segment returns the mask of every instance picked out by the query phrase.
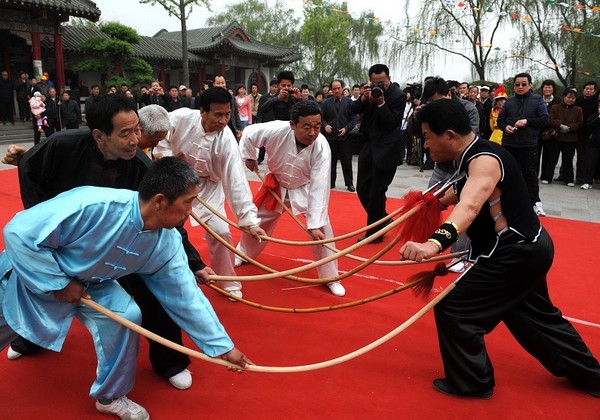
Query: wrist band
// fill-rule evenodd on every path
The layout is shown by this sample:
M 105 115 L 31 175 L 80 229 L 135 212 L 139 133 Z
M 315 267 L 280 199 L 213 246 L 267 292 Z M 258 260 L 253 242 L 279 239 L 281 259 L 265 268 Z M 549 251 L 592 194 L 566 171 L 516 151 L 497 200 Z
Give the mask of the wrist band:
M 439 248 L 440 253 L 452 245 L 457 239 L 459 235 L 459 231 L 456 224 L 450 221 L 446 221 L 431 235 L 428 241 L 435 243 Z

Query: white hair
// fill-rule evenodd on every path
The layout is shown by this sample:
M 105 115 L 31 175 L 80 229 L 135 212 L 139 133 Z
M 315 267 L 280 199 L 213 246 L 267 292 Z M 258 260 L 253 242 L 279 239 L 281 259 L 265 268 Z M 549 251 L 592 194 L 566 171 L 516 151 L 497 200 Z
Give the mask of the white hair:
M 142 132 L 146 135 L 152 135 L 161 132 L 170 131 L 171 127 L 168 113 L 162 106 L 154 104 L 146 105 L 138 111 L 140 125 Z

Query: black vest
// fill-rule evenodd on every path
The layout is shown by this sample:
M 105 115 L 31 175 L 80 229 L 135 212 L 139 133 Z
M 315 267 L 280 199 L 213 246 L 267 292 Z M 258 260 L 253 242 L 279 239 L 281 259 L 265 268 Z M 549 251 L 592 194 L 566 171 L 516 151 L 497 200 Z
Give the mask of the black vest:
M 502 212 L 508 223 L 508 229 L 521 235 L 526 241 L 535 242 L 541 230 L 541 225 L 538 218 L 533 209 L 526 186 L 519 167 L 516 161 L 502 146 L 484 139 L 478 138 L 466 148 L 461 157 L 458 172 L 466 172 L 466 177 L 459 181 L 456 186 L 458 198 L 469 176 L 469 165 L 473 158 L 483 155 L 492 156 L 500 162 L 501 176 L 498 186 L 502 192 L 500 199 Z M 498 241 L 498 237 L 495 231 L 495 223 L 490 213 L 490 204 L 486 202 L 473 222 L 467 230 L 472 245 L 471 258 L 476 258 L 481 255 L 489 254 L 495 247 Z

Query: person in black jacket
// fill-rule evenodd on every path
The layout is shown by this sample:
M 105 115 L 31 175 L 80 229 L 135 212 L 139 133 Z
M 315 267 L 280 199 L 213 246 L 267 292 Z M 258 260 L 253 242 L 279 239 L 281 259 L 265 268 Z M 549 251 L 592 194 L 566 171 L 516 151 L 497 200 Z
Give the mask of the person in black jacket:
M 294 73 L 290 71 L 283 71 L 278 74 L 277 79 L 279 89 L 278 94 L 274 97 L 268 98 L 259 108 L 259 113 L 265 114 L 272 111 L 275 120 L 281 120 L 290 121 L 290 109 L 297 101 L 301 100 L 301 91 L 293 86 L 295 81 Z
M 596 168 L 600 160 L 600 105 L 598 105 L 597 112 L 593 114 L 587 119 L 586 124 L 587 131 L 589 134 L 586 140 L 587 144 L 586 151 L 586 160 L 585 171 L 583 182 L 581 189 L 587 190 L 592 189 Z
M 76 101 L 71 99 L 69 91 L 65 91 L 62 95 L 62 100 L 60 104 L 60 109 L 61 123 L 64 129 L 75 129 L 79 128 L 79 124 L 81 119 L 81 111 L 79 103 Z
M 498 118 L 498 126 L 503 132 L 502 144 L 517 160 L 528 189 L 531 203 L 539 217 L 546 215 L 539 194 L 539 186 L 537 172 L 539 131 L 547 124 L 549 116 L 546 105 L 541 96 L 533 93 L 531 76 L 527 73 L 519 73 L 514 78 L 515 95 L 510 97 L 506 102 L 501 111 Z
M 0 78 L 0 119 L 4 125 L 7 121 L 14 125 L 14 120 L 12 108 L 13 100 L 13 83 L 9 79 L 9 75 L 7 71 L 2 71 Z
M 361 204 L 367 213 L 367 225 L 374 223 L 387 215 L 386 208 L 386 192 L 394 177 L 397 167 L 401 162 L 401 127 L 406 100 L 404 94 L 400 88 L 390 82 L 389 69 L 385 64 L 375 64 L 369 70 L 370 85 L 365 87 L 360 98 L 352 103 L 352 111 L 356 114 L 363 114 L 359 131 L 363 135 L 364 144 L 360 151 L 358 163 L 357 191 Z M 382 229 L 382 225 L 367 231 L 365 237 L 373 234 Z M 384 237 L 380 237 L 373 242 L 381 242 Z M 361 237 L 359 241 L 365 238 Z
M 343 82 L 340 80 L 333 80 L 331 84 L 331 89 L 332 95 L 322 103 L 321 110 L 323 118 L 321 124 L 321 131 L 327 140 L 331 149 L 331 188 L 335 188 L 335 184 L 337 175 L 337 161 L 340 160 L 341 164 L 346 188 L 351 192 L 355 191 L 353 180 L 352 167 L 352 154 L 348 138 L 349 134 L 355 126 L 357 116 L 352 113 L 352 100 L 348 97 L 342 96 Z

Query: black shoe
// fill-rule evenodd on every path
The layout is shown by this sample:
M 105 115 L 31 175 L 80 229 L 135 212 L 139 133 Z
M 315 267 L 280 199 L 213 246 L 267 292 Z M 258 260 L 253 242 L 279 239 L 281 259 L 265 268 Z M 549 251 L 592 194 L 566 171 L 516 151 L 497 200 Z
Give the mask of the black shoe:
M 347 190 L 351 192 L 355 192 L 356 190 L 354 186 L 352 185 L 348 185 L 347 188 Z
M 459 391 L 455 389 L 450 385 L 446 379 L 441 378 L 433 380 L 433 385 L 434 389 L 444 394 L 457 397 L 471 398 L 482 399 L 490 399 L 493 394 L 493 389 L 486 390 L 477 392 L 464 393 Z
M 594 389 L 590 390 L 587 390 L 586 392 L 595 397 L 600 397 L 600 389 Z
M 383 236 L 381 236 L 375 239 L 370 242 L 371 244 L 378 243 L 382 243 L 384 239 Z M 357 239 L 357 243 L 358 243 L 366 239 L 368 237 L 366 236 L 362 236 Z

